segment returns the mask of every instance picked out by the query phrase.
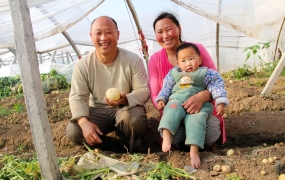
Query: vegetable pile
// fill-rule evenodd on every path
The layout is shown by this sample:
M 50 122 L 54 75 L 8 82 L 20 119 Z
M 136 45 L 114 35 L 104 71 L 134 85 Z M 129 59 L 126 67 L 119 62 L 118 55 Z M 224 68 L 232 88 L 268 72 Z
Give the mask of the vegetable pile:
M 0 179 L 9 180 L 36 180 L 41 179 L 40 167 L 36 158 L 26 158 L 22 159 L 15 157 L 17 156 L 10 155 L 6 155 L 0 154 Z
M 62 162 L 60 166 L 60 170 L 64 178 L 69 180 L 74 179 L 88 179 L 92 180 L 100 177 L 102 179 L 135 179 L 158 180 L 163 179 L 165 180 L 172 179 L 191 178 L 195 180 L 195 177 L 191 174 L 183 169 L 173 167 L 170 163 L 162 161 L 158 163 L 150 162 L 149 159 L 156 159 L 149 156 L 157 156 L 153 154 L 144 155 L 136 154 L 124 154 L 120 157 L 116 157 L 116 159 L 111 158 L 90 149 L 86 154 L 73 157 L 66 161 Z M 76 164 L 76 157 L 80 157 L 79 161 Z
M 187 178 L 195 180 L 195 177 L 191 174 L 182 169 L 173 167 L 171 164 L 163 161 L 159 162 L 151 162 L 150 159 L 154 160 L 156 155 L 154 154 L 143 155 L 137 154 L 122 154 L 121 157 L 117 157 L 111 158 L 89 149 L 89 152 L 83 155 L 79 155 L 68 158 L 59 158 L 59 163 L 60 171 L 64 180 L 78 180 L 76 179 L 93 180 L 99 178 L 104 180 L 111 179 L 115 179 L 120 180 L 129 179 L 142 180 L 140 179 L 153 180 L 158 180 L 162 179 L 166 180 L 175 179 Z M 17 157 L 13 155 L 4 154 L 0 154 L 0 179 L 7 180 L 5 179 L 18 180 L 38 180 L 42 179 L 39 164 L 35 155 L 33 158 L 29 158 Z

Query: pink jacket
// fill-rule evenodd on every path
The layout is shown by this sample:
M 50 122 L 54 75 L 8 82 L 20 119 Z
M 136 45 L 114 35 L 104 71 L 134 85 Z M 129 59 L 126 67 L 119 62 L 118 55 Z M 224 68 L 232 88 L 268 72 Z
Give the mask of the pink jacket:
M 155 53 L 151 56 L 148 64 L 148 68 L 149 84 L 150 88 L 151 98 L 153 104 L 157 109 L 157 104 L 155 100 L 157 97 L 162 87 L 164 78 L 172 67 L 174 66 L 168 61 L 167 55 L 165 49 L 161 49 Z M 199 48 L 200 53 L 202 57 L 202 62 L 201 66 L 205 66 L 209 68 L 210 69 L 217 70 L 213 61 L 209 54 L 203 45 L 197 43 L 193 43 Z M 217 117 L 220 121 L 220 125 L 222 137 L 222 143 L 226 142 L 226 137 L 225 126 L 223 118 L 221 116 L 217 116 L 216 113 L 215 106 L 212 114 Z

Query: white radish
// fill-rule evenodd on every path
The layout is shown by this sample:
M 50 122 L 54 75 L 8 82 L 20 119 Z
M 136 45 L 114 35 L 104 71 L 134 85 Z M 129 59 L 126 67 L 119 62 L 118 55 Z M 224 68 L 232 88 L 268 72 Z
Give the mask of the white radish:
M 263 164 L 267 164 L 268 163 L 268 159 L 263 159 L 262 162 Z
M 221 166 L 217 164 L 213 166 L 213 171 L 217 172 L 221 171 Z
M 280 177 L 279 175 L 278 180 L 285 180 L 285 174 L 280 174 Z
M 222 165 L 222 172 L 226 174 L 229 174 L 231 171 L 231 167 L 228 165 Z
M 231 156 L 234 155 L 234 151 L 235 150 L 231 149 L 227 151 L 227 156 Z
M 263 175 L 267 174 L 266 173 L 266 171 L 262 170 L 260 173 Z
M 120 95 L 121 93 L 119 89 L 115 88 L 109 88 L 106 92 L 106 98 L 113 101 L 116 101 L 120 99 Z
M 278 180 L 285 180 L 285 174 L 280 174 L 280 177 L 279 175 Z
M 269 163 L 273 163 L 274 161 L 274 159 L 270 157 L 269 156 L 268 161 Z

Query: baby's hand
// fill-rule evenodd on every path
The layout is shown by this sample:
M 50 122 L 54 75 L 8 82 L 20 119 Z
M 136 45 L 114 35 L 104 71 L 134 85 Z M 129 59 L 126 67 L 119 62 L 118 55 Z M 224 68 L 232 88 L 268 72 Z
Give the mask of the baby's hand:
M 220 116 L 224 115 L 225 111 L 225 104 L 219 104 L 218 106 L 217 104 L 216 111 L 217 115 Z
M 158 110 L 161 111 L 163 110 L 165 105 L 164 101 L 160 100 L 158 103 Z

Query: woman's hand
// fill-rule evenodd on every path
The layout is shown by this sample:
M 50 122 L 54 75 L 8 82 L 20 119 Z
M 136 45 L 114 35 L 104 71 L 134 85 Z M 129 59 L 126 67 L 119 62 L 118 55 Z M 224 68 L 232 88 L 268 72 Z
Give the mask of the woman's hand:
M 182 104 L 187 113 L 192 114 L 198 113 L 201 109 L 204 102 L 212 101 L 211 100 L 211 95 L 209 91 L 207 90 L 205 90 L 201 92 L 192 96 Z

